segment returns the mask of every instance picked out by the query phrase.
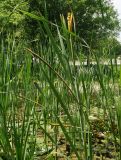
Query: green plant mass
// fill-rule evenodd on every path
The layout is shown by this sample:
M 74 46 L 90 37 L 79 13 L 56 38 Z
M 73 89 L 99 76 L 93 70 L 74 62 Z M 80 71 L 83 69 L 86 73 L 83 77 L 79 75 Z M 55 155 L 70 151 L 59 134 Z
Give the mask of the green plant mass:
M 111 1 L 107 0 L 50 0 L 0 0 L 0 159 L 3 160 L 90 160 L 110 160 L 121 160 L 121 154 L 121 104 L 121 43 L 117 39 L 120 29 L 120 21 Z

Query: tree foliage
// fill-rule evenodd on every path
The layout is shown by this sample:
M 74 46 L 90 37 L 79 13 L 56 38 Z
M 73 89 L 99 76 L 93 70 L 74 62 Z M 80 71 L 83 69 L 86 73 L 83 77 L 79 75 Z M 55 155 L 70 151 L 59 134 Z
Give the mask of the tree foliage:
M 73 12 L 74 18 L 75 19 L 76 33 L 88 43 L 91 47 L 92 48 L 97 48 L 102 40 L 104 40 L 116 35 L 120 29 L 119 25 L 119 21 L 117 17 L 117 12 L 115 11 L 113 6 L 110 0 L 55 0 L 28 0 L 27 3 L 25 1 L 19 0 L 0 0 L 0 10 L 1 8 L 0 15 L 0 24 L 2 28 L 6 23 L 8 28 L 8 30 L 12 28 L 19 28 L 19 30 L 25 30 L 26 34 L 29 39 L 34 39 L 39 35 L 43 36 L 41 27 L 41 23 L 27 17 L 16 11 L 15 8 L 17 6 L 23 10 L 25 10 L 35 14 L 39 16 L 42 15 L 46 17 L 49 21 L 56 23 L 60 26 L 60 15 L 64 15 L 65 19 L 67 19 L 67 16 L 68 12 Z
M 15 10 L 15 9 L 18 5 L 20 9 L 21 8 L 25 10 L 27 10 L 27 3 L 23 2 L 25 1 L 19 0 L 0 0 L 0 32 L 4 32 L 2 33 L 5 34 L 8 32 L 10 33 L 11 32 L 16 32 L 16 36 L 20 36 L 20 35 L 23 31 L 24 30 L 23 27 L 24 22 L 25 18 L 25 16 Z
M 49 20 L 53 22 L 55 22 L 59 24 L 60 20 L 60 14 L 63 14 L 67 19 L 67 13 L 69 12 L 73 12 L 75 20 L 76 29 L 78 34 L 86 41 L 92 46 L 94 46 L 96 42 L 97 42 L 110 36 L 115 35 L 119 29 L 119 21 L 117 17 L 117 14 L 113 7 L 112 3 L 108 0 L 73 0 L 55 0 L 48 0 L 44 1 L 34 0 L 30 0 L 29 3 L 29 11 L 32 12 L 36 13 L 38 15 L 42 14 L 43 15 Z

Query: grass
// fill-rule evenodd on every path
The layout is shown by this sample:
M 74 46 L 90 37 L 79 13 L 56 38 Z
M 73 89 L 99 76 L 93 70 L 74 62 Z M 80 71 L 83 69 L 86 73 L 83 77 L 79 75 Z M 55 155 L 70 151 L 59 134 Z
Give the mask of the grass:
M 1 37 L 0 50 L 1 48 L 0 61 L 1 66 L 0 75 L 0 155 L 1 159 L 21 160 L 42 159 L 68 159 L 91 160 L 96 159 L 97 154 L 101 159 L 108 158 L 117 160 L 121 159 L 120 145 L 121 143 L 121 134 L 120 119 L 121 115 L 120 110 L 120 101 L 121 69 L 116 68 L 110 61 L 110 74 L 108 75 L 104 73 L 104 69 L 102 65 L 100 65 L 100 59 L 90 50 L 89 46 L 85 43 L 85 46 L 93 56 L 96 63 L 96 70 L 89 66 L 85 67 L 81 58 L 83 55 L 82 51 L 77 54 L 75 42 L 81 39 L 74 33 L 69 32 L 66 26 L 64 18 L 62 18 L 62 26 L 58 27 L 57 25 L 49 23 L 45 18 L 36 16 L 27 12 L 21 11 L 24 14 L 42 23 L 48 38 L 48 42 L 45 46 L 41 42 L 37 42 L 34 48 L 30 47 L 30 44 L 24 43 L 23 40 L 17 40 L 14 34 L 8 34 L 7 38 Z M 50 25 L 54 26 L 57 32 L 57 37 L 55 38 L 50 29 Z M 77 59 L 81 64 L 79 68 L 76 67 L 75 62 Z M 73 65 L 68 62 L 72 61 Z

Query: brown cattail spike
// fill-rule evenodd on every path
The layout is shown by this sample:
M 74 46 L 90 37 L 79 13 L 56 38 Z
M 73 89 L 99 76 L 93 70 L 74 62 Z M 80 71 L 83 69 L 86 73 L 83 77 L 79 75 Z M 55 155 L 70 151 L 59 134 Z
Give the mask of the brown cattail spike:
M 67 18 L 68 24 L 68 29 L 70 33 L 72 30 L 73 17 L 73 16 L 72 12 L 68 12 Z

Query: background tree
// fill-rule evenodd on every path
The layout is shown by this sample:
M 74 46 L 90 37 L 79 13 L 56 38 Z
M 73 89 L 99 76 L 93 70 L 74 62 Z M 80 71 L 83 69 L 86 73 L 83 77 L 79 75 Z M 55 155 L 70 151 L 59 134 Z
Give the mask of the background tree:
M 49 20 L 55 23 L 55 22 L 59 24 L 60 22 L 60 14 L 63 14 L 66 18 L 68 12 L 72 11 L 74 15 L 75 19 L 77 34 L 78 34 L 93 48 L 98 47 L 98 42 L 101 40 L 116 34 L 119 29 L 119 21 L 117 17 L 117 14 L 112 4 L 109 0 L 79 0 L 81 1 L 76 0 L 72 1 L 66 0 L 45 0 L 41 1 L 37 0 L 30 0 L 29 3 L 29 11 L 38 15 L 42 14 L 44 16 Z M 38 24 L 32 20 L 31 21 L 31 26 L 29 22 L 29 26 L 33 27 L 36 26 L 36 32 L 39 25 L 40 24 Z
M 24 30 L 23 23 L 24 25 L 25 16 L 15 10 L 15 7 L 19 6 L 19 8 L 26 10 L 27 10 L 27 3 L 25 1 L 17 0 L 0 0 L 0 32 L 5 35 L 7 33 L 14 32 L 16 35 L 16 37 L 19 37 L 24 35 L 22 34 Z
M 14 31 L 18 37 L 23 35 L 29 41 L 33 41 L 32 45 L 34 46 L 33 44 L 35 39 L 40 39 L 42 43 L 47 40 L 47 38 L 41 23 L 28 17 L 26 17 L 22 14 L 14 10 L 13 12 L 13 9 L 17 6 L 23 10 L 30 11 L 28 12 L 33 13 L 39 16 L 41 15 L 45 16 L 48 20 L 59 25 L 61 24 L 60 19 L 60 14 L 64 15 L 65 19 L 67 19 L 67 16 L 68 12 L 73 12 L 74 18 L 75 18 L 76 34 L 78 35 L 85 40 L 92 50 L 93 49 L 98 49 L 103 41 L 107 40 L 112 37 L 116 37 L 117 34 L 120 28 L 119 21 L 117 16 L 117 12 L 115 11 L 113 6 L 110 0 L 55 0 L 40 0 L 28 0 L 27 2 L 19 0 L 0 0 L 1 1 L 0 6 L 0 26 L 1 30 L 5 27 L 4 31 Z M 55 28 L 53 29 L 52 27 L 53 33 L 55 32 Z M 88 53 L 87 50 L 84 52 Z

